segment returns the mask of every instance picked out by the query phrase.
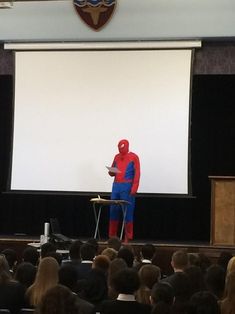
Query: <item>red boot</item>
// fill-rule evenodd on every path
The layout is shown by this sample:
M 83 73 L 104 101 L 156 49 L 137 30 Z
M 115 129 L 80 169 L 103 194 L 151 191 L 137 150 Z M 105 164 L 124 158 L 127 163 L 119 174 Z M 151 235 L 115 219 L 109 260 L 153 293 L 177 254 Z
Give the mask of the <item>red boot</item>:
M 118 226 L 118 221 L 110 220 L 109 223 L 109 238 L 111 237 L 115 237 L 117 236 Z
M 131 222 L 129 222 L 125 224 L 125 238 L 124 242 L 127 243 L 128 241 L 133 239 L 133 223 Z

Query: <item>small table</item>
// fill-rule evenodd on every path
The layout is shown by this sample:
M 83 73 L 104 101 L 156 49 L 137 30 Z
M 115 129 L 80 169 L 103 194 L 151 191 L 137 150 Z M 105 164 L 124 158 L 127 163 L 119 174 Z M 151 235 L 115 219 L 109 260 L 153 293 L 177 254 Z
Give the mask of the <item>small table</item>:
M 127 205 L 130 204 L 128 201 L 124 200 L 110 200 L 101 198 L 97 197 L 99 198 L 93 198 L 89 200 L 93 203 L 93 208 L 96 225 L 95 229 L 94 238 L 97 239 L 97 233 L 100 240 L 99 225 L 100 217 L 103 206 L 118 205 L 121 207 L 123 215 L 122 225 L 121 228 L 120 239 L 122 239 L 123 235 L 124 228 L 127 209 Z M 97 210 L 97 206 L 95 205 L 99 205 Z

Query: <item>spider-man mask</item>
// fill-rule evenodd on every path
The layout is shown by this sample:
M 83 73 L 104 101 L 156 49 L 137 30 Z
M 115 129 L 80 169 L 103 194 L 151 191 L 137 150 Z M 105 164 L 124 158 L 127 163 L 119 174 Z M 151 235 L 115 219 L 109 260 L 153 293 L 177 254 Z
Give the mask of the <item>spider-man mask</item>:
M 129 151 L 129 144 L 128 140 L 122 139 L 124 140 L 119 141 L 118 145 L 118 149 L 120 153 L 120 154 L 124 155 L 128 153 Z

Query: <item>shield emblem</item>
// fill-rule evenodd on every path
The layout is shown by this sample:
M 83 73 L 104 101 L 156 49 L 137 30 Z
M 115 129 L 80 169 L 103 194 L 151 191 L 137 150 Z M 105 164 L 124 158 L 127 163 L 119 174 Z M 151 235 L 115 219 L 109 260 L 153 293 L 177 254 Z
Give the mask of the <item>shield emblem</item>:
M 99 30 L 109 21 L 113 14 L 114 10 L 115 9 L 117 0 L 74 0 L 74 5 L 77 12 L 81 18 L 88 26 L 97 31 Z

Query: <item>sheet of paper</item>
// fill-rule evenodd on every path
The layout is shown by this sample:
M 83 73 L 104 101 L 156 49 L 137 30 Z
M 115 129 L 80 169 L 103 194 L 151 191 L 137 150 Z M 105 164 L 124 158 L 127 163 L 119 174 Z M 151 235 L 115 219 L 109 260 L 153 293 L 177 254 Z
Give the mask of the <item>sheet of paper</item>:
M 121 171 L 116 167 L 112 167 L 106 166 L 106 167 L 110 172 L 115 173 L 121 173 Z

